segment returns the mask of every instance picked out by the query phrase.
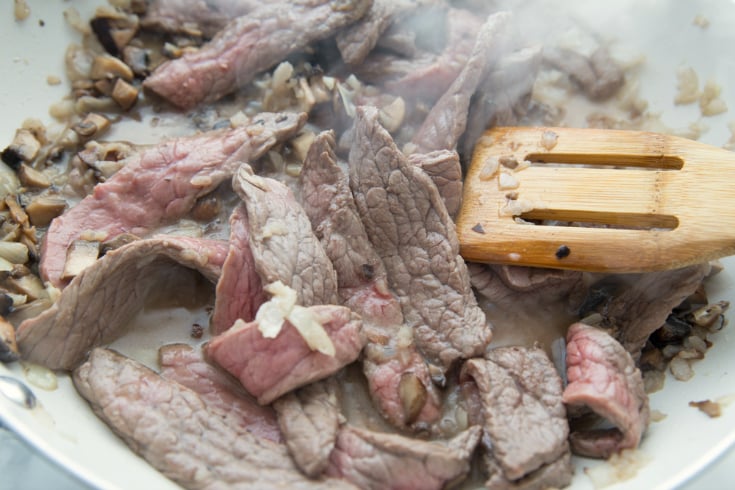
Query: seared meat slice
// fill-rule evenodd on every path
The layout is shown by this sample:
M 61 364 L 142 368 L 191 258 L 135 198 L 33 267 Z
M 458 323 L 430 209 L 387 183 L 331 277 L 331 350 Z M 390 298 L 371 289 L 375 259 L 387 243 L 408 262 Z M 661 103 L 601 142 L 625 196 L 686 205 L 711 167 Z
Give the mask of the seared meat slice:
M 505 477 L 497 462 L 492 457 L 490 453 L 483 454 L 483 462 L 489 470 L 490 477 L 485 483 L 485 487 L 489 490 L 545 490 L 555 488 L 564 488 L 570 483 L 572 471 L 571 453 L 566 452 L 554 462 L 544 465 L 516 480 L 510 480 Z
M 357 112 L 354 141 L 350 154 L 350 183 L 358 210 L 373 245 L 386 266 L 389 285 L 400 299 L 405 323 L 410 326 L 418 347 L 427 360 L 438 368 L 438 378 L 458 359 L 474 357 L 481 354 L 490 340 L 492 333 L 484 313 L 478 306 L 470 285 L 468 272 L 464 261 L 459 254 L 459 245 L 453 223 L 435 185 L 423 171 L 410 163 L 397 147 L 386 130 L 379 125 L 376 108 L 360 107 Z
M 139 363 L 109 350 L 95 348 L 86 362 L 74 371 L 73 379 L 76 389 L 90 404 L 97 415 L 137 453 L 167 477 L 188 489 L 291 489 L 354 488 L 349 483 L 331 479 L 309 480 L 298 471 L 284 446 L 254 435 L 218 413 L 209 411 L 207 406 L 197 394 L 184 386 L 166 379 Z
M 206 347 L 207 356 L 239 379 L 248 392 L 257 398 L 259 403 L 267 404 L 289 391 L 329 376 L 348 364 L 356 360 L 364 344 L 361 319 L 346 307 L 331 305 L 316 305 L 307 310 L 324 329 L 334 345 L 335 353 L 331 355 L 311 349 L 297 329 L 287 319 L 275 338 L 266 338 L 260 330 L 258 320 L 247 323 L 238 320 L 233 327 L 210 341 Z
M 373 53 L 360 65 L 353 68 L 360 79 L 376 85 L 383 85 L 389 92 L 406 97 L 413 97 L 425 98 L 432 101 L 436 100 L 447 90 L 466 64 L 474 45 L 482 23 L 475 15 L 465 10 L 457 9 L 449 9 L 449 11 L 435 10 L 430 14 L 438 16 L 441 21 L 446 17 L 446 45 L 439 55 L 429 51 L 423 51 L 413 58 L 408 58 L 382 53 Z
M 354 24 L 339 32 L 336 37 L 337 45 L 344 61 L 349 64 L 358 65 L 363 61 L 376 45 L 384 31 L 402 14 L 418 8 L 425 3 L 432 3 L 431 0 L 374 0 L 372 6 L 360 20 Z
M 571 480 L 571 467 L 569 463 L 568 426 L 565 407 L 562 401 L 562 381 L 545 352 L 539 348 L 499 347 L 488 352 L 485 359 L 473 359 L 465 362 L 460 375 L 460 382 L 471 423 L 480 423 L 484 426 L 489 476 L 489 483 L 507 481 L 515 484 L 535 475 L 545 473 L 544 468 L 549 465 L 560 465 L 566 468 L 565 472 L 552 471 L 555 480 L 543 482 L 543 487 L 565 487 Z M 523 444 L 518 443 L 518 434 L 523 434 Z
M 581 87 L 589 98 L 593 100 L 605 100 L 613 96 L 621 88 L 625 81 L 624 75 L 621 69 L 611 57 L 607 49 L 601 46 L 588 58 L 577 52 L 562 48 L 552 48 L 544 50 L 544 62 L 565 73 Z
M 327 475 L 345 479 L 362 489 L 441 489 L 462 481 L 470 471 L 471 458 L 482 432 L 479 426 L 471 427 L 445 443 L 424 441 L 393 434 L 379 433 L 346 425 L 339 432 L 336 446 L 331 455 Z
M 469 263 L 468 267 L 472 285 L 478 293 L 486 298 L 494 305 L 503 309 L 512 309 L 520 302 L 543 304 L 561 300 L 566 297 L 570 298 L 570 303 L 575 304 L 584 292 L 583 274 L 578 271 L 574 271 L 507 265 L 495 265 L 475 263 Z
M 75 206 L 51 222 L 42 245 L 40 271 L 43 278 L 59 288 L 63 285 L 62 275 L 69 245 L 86 230 L 102 233 L 109 239 L 126 232 L 141 236 L 158 226 L 184 217 L 192 208 L 198 198 L 212 191 L 222 182 L 231 177 L 241 161 L 249 161 L 259 158 L 279 142 L 292 137 L 306 122 L 306 114 L 278 114 L 264 113 L 253 118 L 248 125 L 232 129 L 208 132 L 189 137 L 176 138 L 142 150 L 125 159 L 123 167 L 104 183 L 98 184 L 92 193 Z
M 203 102 L 213 102 L 250 82 L 256 75 L 280 62 L 290 54 L 306 48 L 310 43 L 330 36 L 338 30 L 362 17 L 372 4 L 372 0 L 298 0 L 290 2 L 264 2 L 248 15 L 236 18 L 199 50 L 168 61 L 159 66 L 144 82 L 144 87 L 150 89 L 182 109 L 191 109 Z
M 227 250 L 227 243 L 223 241 L 161 236 L 133 242 L 109 252 L 75 277 L 52 306 L 36 317 L 23 321 L 17 332 L 21 353 L 26 360 L 54 369 L 71 370 L 81 363 L 91 348 L 113 341 L 123 333 L 122 329 L 135 314 L 140 311 L 152 295 L 200 280 L 202 275 L 213 284 L 217 281 Z
M 201 33 L 204 37 L 211 38 L 229 22 L 233 19 L 248 14 L 263 3 L 258 0 L 153 0 L 147 4 L 145 15 L 141 19 L 141 26 L 152 31 L 163 31 L 175 33 Z
M 567 332 L 567 375 L 568 383 L 563 395 L 564 402 L 569 405 L 584 405 L 614 425 L 614 429 L 606 429 L 573 431 L 570 437 L 573 452 L 590 457 L 607 458 L 623 449 L 637 447 L 648 425 L 650 412 L 648 398 L 645 392 L 641 373 L 631 356 L 616 340 L 603 330 L 580 323 L 574 323 Z
M 276 180 L 260 177 L 253 174 L 249 166 L 243 165 L 233 179 L 233 187 L 244 202 L 247 212 L 251 246 L 256 269 L 264 285 L 279 281 L 295 290 L 297 294 L 297 304 L 305 306 L 325 304 L 339 304 L 337 280 L 334 268 L 317 237 L 313 233 L 309 219 L 288 188 Z
M 534 46 L 521 49 L 502 57 L 484 78 L 471 101 L 466 130 L 461 139 L 459 146 L 461 154 L 466 161 L 470 161 L 475 144 L 480 136 L 490 127 L 498 125 L 512 125 L 517 124 L 520 118 L 526 113 L 533 89 L 541 64 L 542 46 Z
M 292 457 L 300 469 L 309 477 L 318 477 L 324 472 L 329 461 L 329 457 L 334 447 L 342 417 L 337 396 L 338 387 L 334 378 L 330 378 L 321 382 L 314 383 L 286 394 L 274 401 L 273 405 L 278 415 L 278 423 L 286 439 L 286 444 Z
M 228 329 L 239 319 L 249 322 L 253 320 L 258 309 L 267 299 L 259 276 L 256 271 L 254 258 L 251 250 L 246 210 L 243 205 L 238 205 L 233 211 L 230 218 L 230 236 L 228 253 L 222 268 L 222 273 L 217 284 L 214 308 L 210 324 L 213 334 L 217 335 Z
M 179 383 L 197 393 L 212 413 L 220 413 L 223 418 L 227 418 L 254 435 L 280 443 L 282 439 L 274 410 L 270 407 L 261 406 L 247 393 L 237 381 L 205 360 L 200 349 L 186 344 L 168 344 L 159 349 L 160 374 L 165 378 Z
M 310 149 L 304 162 L 301 175 L 304 208 L 336 271 L 340 298 L 345 305 L 361 316 L 367 341 L 364 352 L 363 367 L 372 397 L 380 413 L 397 427 L 434 422 L 440 415 L 440 397 L 432 382 L 425 362 L 417 352 L 411 335 L 400 335 L 404 317 L 398 300 L 388 287 L 385 268 L 382 261 L 373 248 L 357 211 L 346 174 L 338 167 L 333 133 L 325 132 L 317 136 Z
M 674 270 L 641 274 L 623 274 L 606 276 L 590 287 L 589 291 L 580 308 L 579 317 L 583 318 L 594 312 L 600 313 L 603 317 L 600 325 L 607 330 L 637 359 L 647 340 L 654 331 L 664 324 L 671 311 L 697 290 L 704 278 L 710 270 L 709 264 L 701 264 Z
M 490 16 L 479 31 L 475 44 L 465 66 L 447 90 L 433 107 L 412 140 L 418 152 L 425 153 L 437 150 L 454 150 L 460 138 L 465 130 L 472 96 L 489 69 L 497 60 L 501 53 L 502 38 L 508 26 L 511 16 L 509 12 L 499 12 Z
M 409 156 L 409 161 L 420 168 L 429 175 L 436 186 L 446 206 L 449 215 L 454 218 L 459 211 L 461 206 L 463 189 L 462 170 L 459 156 L 456 151 L 444 150 L 439 150 L 428 153 L 414 153 Z

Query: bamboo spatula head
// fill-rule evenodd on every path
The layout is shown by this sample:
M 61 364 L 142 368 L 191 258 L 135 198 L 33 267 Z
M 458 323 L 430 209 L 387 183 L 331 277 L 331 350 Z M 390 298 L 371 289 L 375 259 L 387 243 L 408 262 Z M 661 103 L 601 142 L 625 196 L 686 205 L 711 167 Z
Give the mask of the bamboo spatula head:
M 471 261 L 605 272 L 639 272 L 670 269 L 735 254 L 735 188 L 729 181 L 735 177 L 735 153 L 682 138 L 647 132 L 564 128 L 504 127 L 488 130 L 478 141 L 465 179 L 463 201 L 457 224 L 461 255 Z

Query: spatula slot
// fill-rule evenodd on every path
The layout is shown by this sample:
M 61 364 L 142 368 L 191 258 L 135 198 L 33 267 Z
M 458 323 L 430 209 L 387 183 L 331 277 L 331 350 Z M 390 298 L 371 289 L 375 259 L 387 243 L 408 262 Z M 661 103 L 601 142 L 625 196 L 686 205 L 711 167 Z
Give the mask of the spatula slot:
M 526 155 L 525 160 L 534 165 L 539 165 L 573 167 L 581 167 L 627 169 L 634 168 L 638 169 L 665 170 L 679 170 L 684 166 L 684 162 L 680 157 L 664 155 L 618 154 L 604 154 L 586 153 L 582 154 L 568 153 L 551 153 L 533 153 Z
M 519 216 L 522 220 L 542 226 L 564 227 L 605 228 L 640 230 L 672 231 L 678 227 L 679 221 L 676 216 L 657 214 L 627 213 L 607 213 L 579 210 L 566 210 L 540 209 L 524 213 Z

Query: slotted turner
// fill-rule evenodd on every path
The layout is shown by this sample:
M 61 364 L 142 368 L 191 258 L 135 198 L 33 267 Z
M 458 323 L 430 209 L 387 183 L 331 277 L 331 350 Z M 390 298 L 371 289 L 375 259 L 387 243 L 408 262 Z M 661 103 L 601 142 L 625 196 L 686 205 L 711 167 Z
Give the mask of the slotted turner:
M 605 272 L 640 272 L 669 269 L 735 254 L 735 188 L 729 179 L 735 178 L 735 153 L 682 138 L 646 132 L 560 128 L 506 127 L 488 130 L 478 142 L 465 179 L 463 205 L 457 220 L 457 227 L 463 258 L 473 261 Z

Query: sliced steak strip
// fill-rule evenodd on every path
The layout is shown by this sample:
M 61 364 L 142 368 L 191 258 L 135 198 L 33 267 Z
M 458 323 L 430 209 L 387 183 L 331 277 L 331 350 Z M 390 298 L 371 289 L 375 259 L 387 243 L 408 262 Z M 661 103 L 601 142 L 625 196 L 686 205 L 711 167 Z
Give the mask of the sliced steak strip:
M 446 206 L 449 215 L 454 218 L 461 207 L 463 187 L 462 170 L 459 156 L 456 151 L 444 150 L 440 150 L 428 153 L 414 153 L 409 156 L 409 161 L 420 168 L 429 175 L 436 186 Z
M 403 317 L 399 301 L 389 290 L 384 264 L 373 248 L 357 211 L 346 174 L 338 167 L 333 132 L 319 134 L 311 147 L 303 164 L 301 177 L 304 208 L 336 271 L 340 298 L 344 304 L 362 317 L 367 343 L 364 352 L 363 367 L 374 402 L 382 415 L 397 427 L 434 422 L 440 415 L 440 397 L 430 378 L 426 363 L 417 352 L 410 333 L 402 335 Z
M 625 81 L 623 72 L 610 55 L 606 48 L 602 47 L 596 50 L 589 58 L 575 51 L 562 48 L 549 48 L 544 50 L 544 62 L 565 73 L 581 87 L 589 98 L 593 100 L 605 100 L 613 96 L 621 88 Z
M 292 457 L 300 469 L 309 477 L 318 477 L 323 473 L 329 462 L 329 458 L 334 446 L 342 417 L 337 396 L 338 387 L 334 377 L 322 382 L 311 384 L 287 394 L 274 401 L 273 406 L 278 414 L 278 423 L 286 439 L 286 444 Z
M 489 69 L 497 60 L 500 54 L 501 41 L 510 21 L 511 16 L 510 12 L 499 12 L 490 16 L 479 31 L 476 41 L 465 66 L 447 90 L 433 107 L 412 140 L 421 154 L 437 150 L 454 150 L 466 127 L 471 99 Z
M 251 245 L 256 269 L 264 285 L 279 281 L 297 291 L 297 304 L 305 306 L 324 304 L 339 304 L 337 280 L 334 268 L 317 237 L 313 233 L 310 220 L 287 187 L 276 180 L 255 176 L 249 166 L 243 165 L 233 179 L 233 187 L 244 202 L 247 211 Z
M 485 77 L 471 101 L 466 130 L 461 139 L 459 146 L 461 154 L 466 161 L 470 161 L 475 144 L 480 136 L 490 127 L 498 125 L 517 125 L 521 117 L 526 114 L 533 89 L 541 65 L 542 51 L 542 46 L 534 46 L 521 49 L 500 58 L 496 64 Z
M 337 440 L 337 444 L 331 456 L 326 475 L 345 479 L 362 489 L 420 489 L 424 490 L 445 488 L 462 481 L 469 474 L 472 455 L 482 433 L 480 427 L 471 427 L 445 443 L 424 441 L 393 434 L 379 433 L 346 425 L 340 430 Z
M 138 454 L 167 477 L 190 490 L 209 489 L 291 489 L 354 488 L 348 483 L 333 479 L 309 480 L 298 471 L 284 446 L 256 436 L 219 414 L 208 410 L 207 406 L 197 394 L 184 386 L 164 378 L 137 362 L 106 349 L 94 349 L 90 355 L 89 360 L 74 371 L 73 379 L 76 389 L 90 404 L 95 413 Z
M 447 41 L 444 50 L 439 54 L 425 51 L 412 58 L 408 58 L 382 53 L 373 53 L 359 66 L 354 69 L 361 80 L 384 86 L 389 92 L 411 98 L 424 98 L 434 102 L 447 90 L 466 64 L 474 45 L 482 23 L 475 15 L 460 9 L 449 9 L 449 12 L 437 11 L 437 15 L 446 16 Z
M 290 54 L 306 48 L 310 43 L 331 36 L 340 28 L 361 18 L 372 4 L 372 0 L 300 0 L 292 2 L 265 2 L 249 14 L 233 20 L 210 41 L 197 51 L 163 63 L 144 81 L 143 85 L 182 109 L 191 109 L 203 102 L 213 102 L 250 82 L 257 74 L 280 62 Z
M 153 0 L 147 4 L 145 15 L 141 19 L 141 26 L 146 29 L 156 31 L 163 31 L 175 33 L 201 33 L 204 37 L 211 38 L 231 20 L 251 12 L 262 3 L 256 0 Z
M 584 292 L 583 274 L 578 271 L 574 271 L 518 266 L 469 263 L 468 267 L 472 285 L 478 293 L 500 308 L 513 308 L 520 301 L 541 304 L 546 304 L 568 298 L 573 305 Z
M 710 268 L 707 263 L 674 270 L 641 274 L 630 274 L 606 276 L 590 287 L 589 291 L 580 308 L 579 317 L 583 318 L 594 312 L 600 313 L 603 317 L 600 325 L 607 330 L 637 359 L 647 340 L 654 331 L 664 324 L 671 311 L 697 290 Z
M 509 480 L 504 476 L 502 471 L 490 453 L 483 454 L 483 462 L 489 470 L 490 477 L 485 483 L 485 487 L 489 490 L 543 490 L 561 488 L 567 487 L 571 481 L 573 470 L 571 459 L 571 453 L 567 452 L 553 462 L 542 466 L 538 469 L 531 472 L 519 479 L 515 480 Z
M 159 349 L 160 374 L 165 378 L 179 383 L 197 393 L 210 411 L 221 415 L 256 436 L 278 442 L 283 440 L 273 408 L 260 406 L 242 387 L 237 381 L 205 360 L 200 349 L 184 344 L 168 344 Z
M 217 335 L 228 329 L 239 319 L 249 322 L 253 320 L 258 309 L 267 299 L 260 277 L 257 273 L 253 256 L 250 245 L 246 208 L 241 204 L 234 208 L 230 218 L 230 236 L 228 253 L 222 268 L 222 273 L 217 284 L 214 308 L 210 324 L 213 334 Z
M 400 15 L 417 8 L 423 3 L 430 3 L 430 1 L 424 0 L 374 0 L 372 6 L 360 20 L 354 24 L 339 32 L 336 37 L 337 45 L 344 61 L 349 64 L 356 65 L 362 63 L 375 46 L 383 33 Z
M 183 217 L 192 209 L 197 199 L 213 190 L 222 182 L 231 177 L 240 162 L 257 159 L 278 143 L 293 136 L 305 123 L 306 114 L 280 114 L 264 113 L 253 118 L 248 125 L 234 129 L 207 132 L 195 136 L 172 139 L 134 154 L 126 159 L 122 168 L 104 183 L 98 184 L 92 193 L 71 209 L 52 221 L 42 245 L 40 271 L 43 278 L 59 288 L 63 285 L 62 275 L 69 245 L 86 230 L 104 233 L 107 240 L 126 232 L 140 236 L 163 224 Z
M 487 352 L 487 359 L 471 359 L 464 364 L 460 376 L 461 387 L 472 423 L 482 423 L 485 433 L 486 449 L 490 463 L 488 470 L 490 481 L 496 480 L 516 482 L 569 455 L 567 438 L 569 431 L 565 408 L 562 402 L 562 381 L 545 352 L 539 348 L 500 347 Z M 561 486 L 566 486 L 571 480 L 571 467 L 567 465 L 568 470 L 562 480 L 566 480 Z M 524 434 L 523 444 L 518 443 L 518 434 Z M 553 486 L 557 483 L 547 482 L 546 486 Z
M 84 360 L 85 355 L 91 348 L 113 341 L 123 333 L 122 329 L 156 291 L 169 290 L 174 286 L 197 280 L 196 270 L 212 283 L 216 283 L 227 251 L 227 243 L 222 241 L 174 237 L 158 237 L 133 242 L 109 252 L 73 279 L 53 305 L 38 316 L 24 321 L 18 329 L 18 341 L 24 358 L 52 369 L 71 370 Z
M 576 323 L 568 329 L 566 362 L 568 383 L 563 395 L 564 402 L 569 405 L 584 405 L 612 424 L 616 428 L 572 432 L 570 439 L 573 451 L 578 454 L 590 457 L 607 458 L 623 449 L 637 448 L 648 425 L 650 412 L 648 397 L 645 392 L 641 373 L 630 354 L 611 336 L 603 330 L 580 323 Z
M 453 223 L 435 185 L 422 170 L 412 165 L 398 149 L 388 133 L 378 122 L 376 108 L 360 107 L 357 113 L 354 142 L 350 154 L 350 185 L 353 191 L 357 208 L 373 245 L 385 264 L 390 287 L 400 299 L 405 322 L 413 331 L 417 345 L 425 358 L 443 373 L 458 359 L 474 357 L 482 353 L 490 340 L 492 332 L 483 312 L 478 306 L 471 288 L 465 263 L 458 253 L 459 245 Z
M 265 338 L 259 329 L 258 320 L 248 323 L 239 321 L 227 331 L 211 340 L 206 347 L 207 356 L 239 379 L 243 386 L 262 404 L 267 404 L 289 391 L 327 377 L 357 359 L 364 344 L 361 330 L 363 322 L 346 307 L 331 305 L 316 305 L 308 309 L 325 330 L 335 347 L 335 355 L 331 356 L 311 349 L 302 336 L 289 321 L 285 321 L 279 334 L 274 338 Z

